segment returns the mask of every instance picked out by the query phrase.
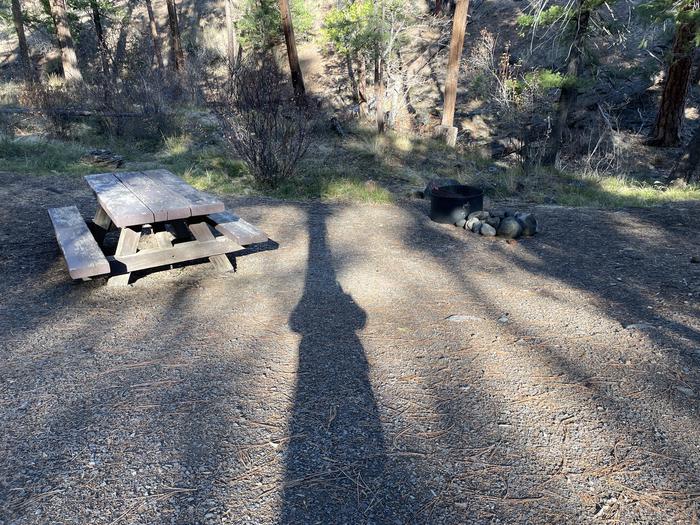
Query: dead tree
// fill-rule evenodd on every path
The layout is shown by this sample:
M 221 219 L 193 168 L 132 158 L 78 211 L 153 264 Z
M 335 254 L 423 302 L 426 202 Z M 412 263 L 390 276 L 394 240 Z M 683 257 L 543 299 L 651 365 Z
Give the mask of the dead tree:
M 79 67 L 73 39 L 68 22 L 65 0 L 51 0 L 50 4 L 52 17 L 54 22 L 59 47 L 61 52 L 61 56 L 64 78 L 68 84 L 75 84 L 83 82 L 83 78 Z
M 443 112 L 441 126 L 438 128 L 439 134 L 444 135 L 448 144 L 454 146 L 456 142 L 457 131 L 454 127 L 454 116 L 456 105 L 457 86 L 465 33 L 466 29 L 469 0 L 457 0 L 456 8 L 454 13 L 452 31 L 450 43 L 446 78 L 445 82 Z
M 292 82 L 296 99 L 299 104 L 304 103 L 305 95 L 305 89 L 303 77 L 298 57 L 291 15 L 288 0 L 279 0 L 279 7 L 282 25 L 282 29 L 284 34 L 291 74 Z
M 25 78 L 28 82 L 37 82 L 37 75 L 30 58 L 29 50 L 24 29 L 24 19 L 21 7 L 20 0 L 12 0 L 11 5 L 13 19 L 14 25 L 18 39 L 19 57 Z
M 162 54 L 162 48 L 156 20 L 151 0 L 145 0 L 145 3 L 149 19 L 149 27 L 154 53 L 155 59 L 157 66 L 160 71 L 164 71 L 164 64 Z
M 172 58 L 171 63 L 174 70 L 181 73 L 184 69 L 185 64 L 184 53 L 182 45 L 180 30 L 176 5 L 174 0 L 166 0 L 168 15 L 169 30 Z
M 692 60 L 695 47 L 694 43 L 695 33 L 695 23 L 681 23 L 677 27 L 674 39 L 671 60 L 666 78 L 652 137 L 647 143 L 652 146 L 659 146 L 663 147 L 676 146 L 680 143 L 680 135 L 692 66 Z
M 583 53 L 583 46 L 586 34 L 588 30 L 591 12 L 586 0 L 579 0 L 574 34 L 567 60 L 566 74 L 562 84 L 557 107 L 557 111 L 542 160 L 542 164 L 546 166 L 554 166 L 560 150 L 564 132 L 567 127 L 569 115 L 575 107 L 578 96 L 578 79 L 582 69 Z

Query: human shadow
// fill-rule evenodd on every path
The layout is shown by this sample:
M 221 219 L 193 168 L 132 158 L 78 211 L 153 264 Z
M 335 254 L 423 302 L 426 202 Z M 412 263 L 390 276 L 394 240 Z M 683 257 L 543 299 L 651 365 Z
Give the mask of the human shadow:
M 302 336 L 299 348 L 297 382 L 289 428 L 290 441 L 286 452 L 283 500 L 280 523 L 331 523 L 341 519 L 348 522 L 370 521 L 389 518 L 397 509 L 395 503 L 387 500 L 386 483 L 391 477 L 388 466 L 385 441 L 376 400 L 369 378 L 369 367 L 363 346 L 357 334 L 366 324 L 367 314 L 338 283 L 331 252 L 327 242 L 326 219 L 332 214 L 327 206 L 319 206 L 320 212 L 310 211 L 308 218 L 309 244 L 307 269 L 303 295 L 290 316 L 290 327 Z

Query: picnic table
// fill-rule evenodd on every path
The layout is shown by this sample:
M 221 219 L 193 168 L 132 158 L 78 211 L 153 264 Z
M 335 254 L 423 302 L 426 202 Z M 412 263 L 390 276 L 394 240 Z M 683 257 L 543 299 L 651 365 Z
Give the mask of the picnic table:
M 123 172 L 89 175 L 84 178 L 96 196 L 97 208 L 93 221 L 85 221 L 75 206 L 48 209 L 57 240 L 68 266 L 70 276 L 75 279 L 86 279 L 100 275 L 110 275 L 109 284 L 128 284 L 132 272 L 206 258 L 220 271 L 230 271 L 234 268 L 226 254 L 238 251 L 253 244 L 266 242 L 269 238 L 265 233 L 236 215 L 226 211 L 222 201 L 191 186 L 171 172 L 161 169 L 138 172 Z M 113 254 L 105 250 L 104 242 L 107 231 L 119 229 L 118 243 Z

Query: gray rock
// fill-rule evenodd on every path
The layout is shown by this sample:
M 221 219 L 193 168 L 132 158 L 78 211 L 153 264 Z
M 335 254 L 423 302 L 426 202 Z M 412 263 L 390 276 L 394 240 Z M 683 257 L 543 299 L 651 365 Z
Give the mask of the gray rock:
M 491 217 L 494 217 L 502 219 L 506 216 L 506 210 L 502 209 L 492 209 L 490 212 Z
M 469 219 L 476 218 L 480 220 L 484 220 L 488 218 L 489 218 L 490 215 L 488 211 L 482 210 L 481 210 L 470 213 L 467 218 Z
M 498 217 L 490 217 L 485 220 L 485 222 L 491 226 L 496 229 L 499 227 L 501 219 Z
M 481 222 L 478 218 L 474 217 L 469 219 L 466 222 L 465 229 L 468 229 L 474 232 L 478 232 L 477 226 L 478 227 L 480 227 L 481 223 Z
M 519 221 L 514 217 L 506 217 L 501 221 L 497 231 L 498 235 L 503 237 L 508 238 L 514 239 L 519 237 L 522 232 L 522 227 Z
M 700 263 L 700 256 L 691 256 L 690 261 L 692 263 Z
M 522 234 L 526 236 L 531 236 L 536 234 L 538 230 L 538 225 L 536 217 L 530 213 L 518 213 L 514 216 L 520 223 L 522 227 Z
M 466 210 L 463 208 L 458 208 L 453 210 L 450 216 L 451 217 L 451 221 L 453 224 L 464 219 L 466 219 Z
M 466 219 L 460 219 L 454 223 L 455 225 L 456 226 L 460 228 L 464 228 L 466 224 Z
M 516 211 L 512 209 L 505 209 L 504 212 L 504 217 L 513 217 L 516 215 Z
M 483 320 L 479 317 L 471 315 L 461 314 L 455 314 L 446 318 L 446 320 L 454 322 L 476 321 L 480 321 Z
M 484 236 L 496 236 L 497 230 L 492 226 L 486 222 L 482 222 L 480 230 L 480 234 Z
M 444 178 L 436 178 L 429 181 L 423 193 L 425 198 L 427 199 L 431 197 L 433 189 L 436 189 L 443 186 L 460 185 L 459 181 L 454 179 Z
M 637 323 L 630 324 L 626 326 L 625 327 L 626 330 L 653 330 L 657 327 L 649 323 L 643 322 L 639 322 Z

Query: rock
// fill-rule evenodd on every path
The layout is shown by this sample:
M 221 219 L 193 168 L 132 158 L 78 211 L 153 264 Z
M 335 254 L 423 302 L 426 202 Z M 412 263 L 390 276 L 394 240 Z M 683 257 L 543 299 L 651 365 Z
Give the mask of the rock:
M 457 208 L 452 211 L 450 215 L 451 221 L 454 225 L 455 224 L 459 221 L 466 219 L 466 210 L 463 208 Z
M 538 230 L 538 224 L 536 218 L 533 214 L 529 213 L 516 213 L 515 217 L 522 226 L 522 234 L 526 236 L 531 236 L 536 234 Z
M 455 314 L 446 318 L 446 320 L 454 322 L 476 321 L 480 321 L 483 320 L 479 317 L 471 315 L 459 314 Z
M 498 217 L 490 217 L 485 220 L 485 222 L 491 226 L 496 229 L 499 227 L 501 219 Z
M 681 386 L 676 386 L 675 389 L 689 397 L 694 397 L 695 393 L 691 388 L 689 388 Z
M 465 229 L 472 230 L 470 231 L 475 231 L 476 226 L 480 226 L 481 222 L 478 218 L 474 217 L 472 217 L 466 221 Z
M 503 324 L 508 323 L 509 319 L 509 314 L 506 313 L 499 317 L 498 322 Z
M 460 219 L 454 223 L 455 225 L 456 226 L 460 228 L 464 228 L 466 224 L 466 219 Z
M 512 209 L 506 209 L 505 208 L 503 217 L 513 217 L 516 215 L 516 211 Z
M 476 218 L 480 220 L 484 220 L 488 218 L 490 215 L 488 211 L 482 210 L 481 210 L 470 213 L 467 218 L 469 218 L 467 219 Z
M 424 198 L 429 199 L 432 194 L 432 190 L 443 186 L 460 185 L 459 181 L 454 179 L 444 178 L 436 178 L 428 182 L 424 191 Z
M 698 255 L 694 256 L 691 256 L 690 261 L 692 263 L 700 263 L 700 256 L 696 256 Z
M 497 230 L 491 225 L 486 222 L 483 222 L 479 231 L 481 235 L 490 237 L 492 236 L 496 236 Z
M 503 218 L 500 223 L 497 231 L 497 235 L 511 239 L 517 238 L 521 235 L 522 231 L 522 227 L 519 221 L 514 217 L 508 217 Z
M 506 210 L 502 209 L 493 209 L 489 212 L 491 217 L 493 217 L 501 219 L 505 217 L 506 215 Z

